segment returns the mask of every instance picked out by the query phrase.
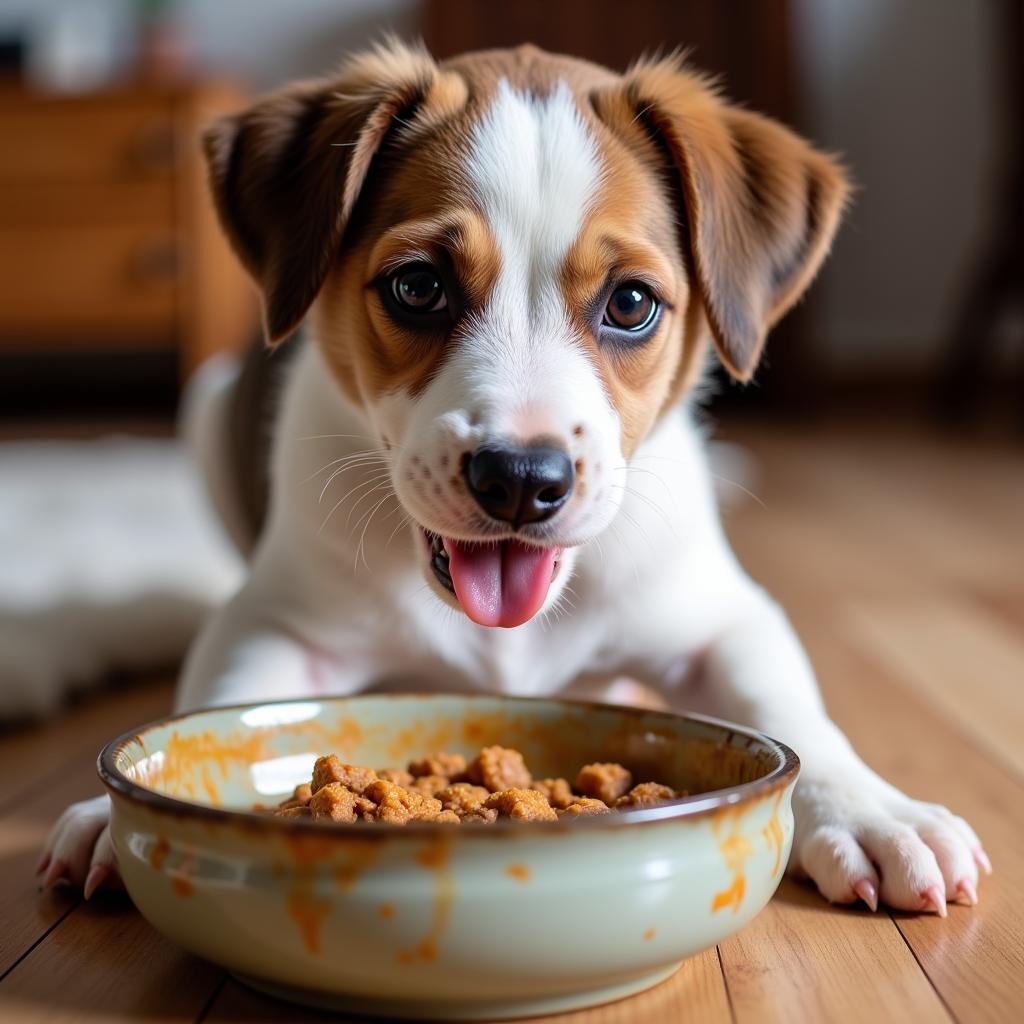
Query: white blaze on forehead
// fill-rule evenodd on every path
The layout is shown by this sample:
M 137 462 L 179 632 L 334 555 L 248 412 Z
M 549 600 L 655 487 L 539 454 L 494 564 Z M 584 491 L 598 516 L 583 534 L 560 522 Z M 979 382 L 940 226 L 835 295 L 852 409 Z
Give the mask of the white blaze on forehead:
M 493 432 L 527 439 L 540 433 L 567 434 L 571 417 L 601 419 L 612 432 L 616 418 L 597 372 L 569 316 L 561 286 L 563 264 L 597 196 L 602 178 L 598 149 L 564 81 L 543 97 L 516 92 L 503 79 L 487 112 L 475 126 L 467 161 L 468 182 L 495 240 L 500 258 L 500 272 L 483 309 L 477 311 L 448 369 L 458 375 L 465 402 Z
M 503 78 L 486 115 L 475 125 L 467 165 L 471 184 L 498 245 L 502 260 L 501 287 L 519 286 L 535 293 L 557 283 L 561 265 L 580 228 L 601 183 L 601 170 L 597 147 L 581 117 L 569 88 L 562 81 L 547 96 L 537 97 L 515 92 Z

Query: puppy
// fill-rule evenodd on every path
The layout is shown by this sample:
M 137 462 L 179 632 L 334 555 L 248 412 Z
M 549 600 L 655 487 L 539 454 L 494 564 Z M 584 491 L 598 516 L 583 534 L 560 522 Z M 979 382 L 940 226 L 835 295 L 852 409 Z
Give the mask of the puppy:
M 782 611 L 738 566 L 721 532 L 700 437 L 686 408 L 711 348 L 736 380 L 752 377 L 768 330 L 803 293 L 829 249 L 848 190 L 838 165 L 777 123 L 727 104 L 712 85 L 674 58 L 639 63 L 624 75 L 529 47 L 473 54 L 438 65 L 425 52 L 393 43 L 353 59 L 336 78 L 296 85 L 213 127 L 206 138 L 210 177 L 223 228 L 262 291 L 268 342 L 278 346 L 306 319 L 313 337 L 290 360 L 276 418 L 269 511 L 243 588 L 209 623 L 191 652 L 178 693 L 177 708 L 362 691 L 384 685 L 548 696 L 602 675 L 625 674 L 654 688 L 672 706 L 703 711 L 755 727 L 794 746 L 804 765 L 794 798 L 796 832 L 790 869 L 810 876 L 828 901 L 946 913 L 947 899 L 975 903 L 978 868 L 988 861 L 971 827 L 941 806 L 914 801 L 866 768 L 825 712 L 808 660 Z M 52 832 L 43 860 L 46 884 L 64 875 L 91 890 L 116 878 L 104 798 L 71 807 Z

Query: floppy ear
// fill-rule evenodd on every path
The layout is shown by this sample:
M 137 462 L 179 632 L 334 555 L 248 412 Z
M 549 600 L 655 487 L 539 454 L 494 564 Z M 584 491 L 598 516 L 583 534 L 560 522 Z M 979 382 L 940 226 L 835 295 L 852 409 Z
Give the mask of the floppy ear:
M 840 165 L 783 126 L 767 118 L 726 104 L 707 80 L 684 69 L 678 56 L 632 68 L 617 96 L 594 96 L 595 109 L 607 120 L 625 105 L 633 122 L 642 125 L 672 160 L 684 207 L 689 263 L 722 362 L 736 379 L 747 381 L 755 370 L 768 330 L 803 294 L 829 250 L 849 189 Z
M 332 79 L 300 83 L 272 95 L 242 113 L 218 121 L 205 132 L 203 140 L 212 192 L 220 221 L 236 253 L 262 290 L 266 333 L 270 342 L 280 341 L 297 327 L 319 292 L 341 240 L 373 158 L 392 131 L 405 123 L 439 78 L 438 68 L 426 53 L 392 41 L 353 59 Z

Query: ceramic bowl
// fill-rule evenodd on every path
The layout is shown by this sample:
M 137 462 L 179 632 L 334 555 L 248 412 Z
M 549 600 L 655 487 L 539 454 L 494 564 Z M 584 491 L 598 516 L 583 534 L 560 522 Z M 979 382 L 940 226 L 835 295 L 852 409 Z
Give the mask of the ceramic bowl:
M 800 767 L 794 752 L 763 735 L 700 717 L 554 700 L 427 695 L 377 695 L 211 709 L 169 718 L 113 741 L 100 753 L 99 772 L 112 797 L 112 837 L 122 878 L 138 909 L 155 927 L 181 946 L 230 969 L 251 985 L 287 998 L 349 1012 L 449 1020 L 528 1015 L 588 1006 L 642 990 L 673 973 L 681 960 L 733 934 L 763 908 L 780 881 L 792 841 L 791 795 Z M 537 777 L 572 775 L 584 763 L 605 759 L 626 764 L 638 779 L 656 779 L 692 795 L 659 806 L 553 823 L 500 822 L 493 826 L 326 824 L 257 814 L 252 805 L 276 803 L 309 777 L 316 756 L 330 751 L 355 764 L 394 768 L 436 749 L 471 755 L 493 743 L 518 748 Z

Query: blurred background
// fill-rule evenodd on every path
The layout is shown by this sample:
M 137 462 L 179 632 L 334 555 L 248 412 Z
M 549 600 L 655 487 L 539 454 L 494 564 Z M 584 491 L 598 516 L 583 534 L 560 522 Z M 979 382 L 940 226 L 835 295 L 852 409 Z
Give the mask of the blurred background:
M 732 98 L 783 120 L 844 159 L 858 188 L 832 257 L 806 301 L 775 330 L 755 384 L 741 389 L 721 380 L 707 416 L 720 439 L 722 491 L 730 532 L 751 569 L 799 611 L 829 587 L 862 600 L 855 628 L 869 633 L 914 595 L 931 600 L 944 586 L 952 604 L 932 623 L 917 624 L 916 643 L 982 614 L 1018 677 L 1024 616 L 1022 449 L 1024 430 L 1024 172 L 1020 128 L 1024 121 L 1024 5 L 1014 0 L 520 0 L 509 4 L 448 0 L 0 0 L 0 493 L 0 674 L 13 712 L 53 706 L 33 694 L 53 675 L 94 678 L 133 660 L 113 641 L 80 672 L 78 646 L 57 667 L 38 668 L 55 645 L 28 639 L 40 613 L 63 603 L 62 629 L 92 635 L 82 609 L 98 590 L 82 550 L 122 565 L 130 582 L 113 589 L 128 608 L 168 567 L 148 561 L 140 523 L 167 542 L 205 545 L 217 570 L 188 597 L 200 609 L 232 586 L 239 569 L 213 532 L 174 538 L 185 518 L 206 513 L 198 494 L 180 506 L 185 470 L 168 451 L 125 446 L 124 438 L 169 439 L 183 382 L 208 356 L 250 344 L 258 331 L 254 294 L 217 232 L 202 176 L 196 137 L 204 122 L 289 79 L 329 71 L 342 55 L 388 32 L 423 38 L 436 56 L 527 41 L 622 68 L 644 51 L 689 47 L 693 65 L 721 75 Z M 181 608 L 180 636 L 194 628 L 192 612 Z

